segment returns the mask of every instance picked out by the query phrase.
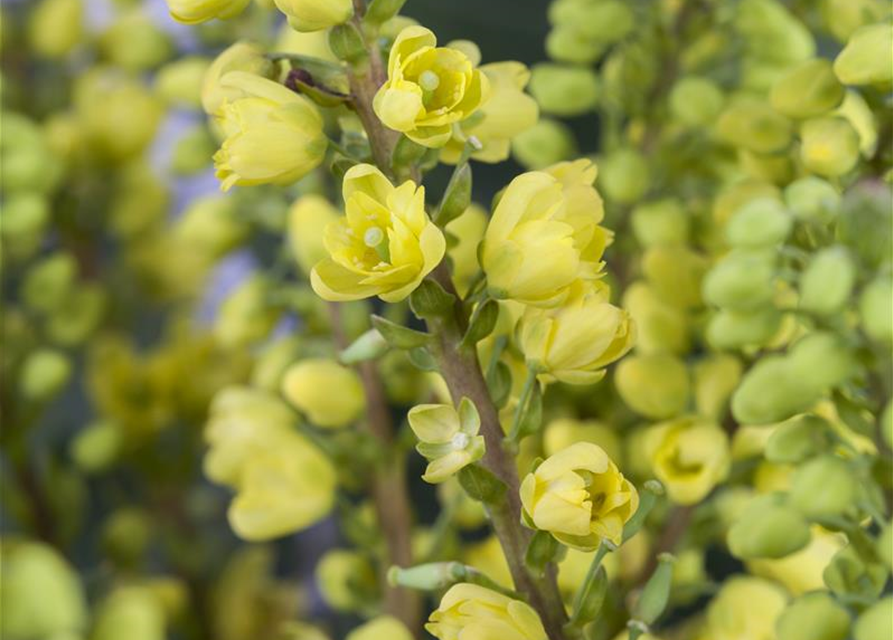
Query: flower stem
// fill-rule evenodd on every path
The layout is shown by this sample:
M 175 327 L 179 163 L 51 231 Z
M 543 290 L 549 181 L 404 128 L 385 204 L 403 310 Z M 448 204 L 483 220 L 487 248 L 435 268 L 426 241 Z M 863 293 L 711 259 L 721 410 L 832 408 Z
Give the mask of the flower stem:
M 575 597 L 573 612 L 570 621 L 570 625 L 577 625 L 579 621 L 579 615 L 588 594 L 591 589 L 599 568 L 603 559 L 611 549 L 606 544 L 602 543 L 598 548 L 582 584 L 579 588 Z
M 537 372 L 533 369 L 529 369 L 523 386 L 514 415 L 512 424 L 508 438 L 509 443 L 513 445 L 517 445 L 520 435 L 520 430 L 524 415 L 530 400 L 530 397 L 537 379 Z

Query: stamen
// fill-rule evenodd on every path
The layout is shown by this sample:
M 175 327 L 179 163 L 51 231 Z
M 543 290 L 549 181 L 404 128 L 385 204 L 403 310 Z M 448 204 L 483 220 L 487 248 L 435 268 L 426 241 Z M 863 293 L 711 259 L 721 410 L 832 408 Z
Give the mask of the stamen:
M 380 227 L 372 226 L 365 231 L 364 238 L 364 243 L 367 247 L 374 248 L 380 244 L 384 238 L 384 233 Z
M 469 442 L 469 437 L 466 433 L 460 432 L 453 436 L 451 442 L 451 446 L 456 450 L 464 450 L 468 446 Z

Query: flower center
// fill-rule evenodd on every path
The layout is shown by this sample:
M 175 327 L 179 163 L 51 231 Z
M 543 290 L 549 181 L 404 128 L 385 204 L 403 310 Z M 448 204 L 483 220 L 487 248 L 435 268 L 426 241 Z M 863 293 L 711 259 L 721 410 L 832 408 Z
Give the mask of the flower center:
M 470 440 L 468 435 L 464 433 L 460 432 L 453 436 L 451 442 L 451 446 L 456 450 L 464 450 L 468 445 Z
M 440 81 L 440 77 L 434 72 L 430 70 L 425 70 L 419 77 L 419 84 L 424 91 L 434 92 L 439 87 Z
M 380 244 L 384 238 L 384 233 L 380 227 L 372 226 L 365 231 L 364 238 L 364 243 L 367 247 L 374 248 Z

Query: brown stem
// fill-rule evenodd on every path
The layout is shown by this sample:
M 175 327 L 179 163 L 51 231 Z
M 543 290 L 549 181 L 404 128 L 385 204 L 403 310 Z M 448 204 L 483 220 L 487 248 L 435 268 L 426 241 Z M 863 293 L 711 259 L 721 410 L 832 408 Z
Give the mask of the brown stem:
M 652 575 L 658 564 L 658 557 L 663 553 L 670 553 L 674 551 L 688 529 L 694 510 L 693 506 L 677 506 L 671 512 L 660 536 L 657 541 L 646 565 L 639 574 L 644 582 Z
M 376 438 L 388 456 L 377 468 L 373 479 L 372 494 L 378 521 L 385 539 L 386 553 L 380 568 L 380 582 L 384 596 L 384 610 L 402 621 L 416 636 L 421 627 L 421 599 L 418 592 L 400 587 L 390 587 L 387 581 L 387 572 L 391 565 L 407 567 L 413 564 L 411 545 L 412 516 L 406 484 L 405 469 L 402 459 L 393 455 L 394 434 L 393 423 L 382 382 L 374 362 L 368 361 L 358 364 L 357 370 L 361 378 L 366 398 L 367 412 L 366 427 Z M 329 306 L 333 334 L 337 346 L 342 349 L 347 346 L 339 305 L 331 302 Z

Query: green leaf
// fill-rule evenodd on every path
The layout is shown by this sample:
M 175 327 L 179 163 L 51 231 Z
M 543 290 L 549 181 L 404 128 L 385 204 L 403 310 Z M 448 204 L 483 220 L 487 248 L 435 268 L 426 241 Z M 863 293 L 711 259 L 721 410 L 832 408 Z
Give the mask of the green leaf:
M 380 25 L 397 15 L 407 0 L 372 0 L 367 10 L 364 18 L 364 22 L 374 25 Z
M 408 351 L 408 356 L 413 365 L 417 368 L 423 371 L 438 371 L 437 363 L 434 357 L 426 347 L 417 347 Z
M 414 314 L 421 319 L 444 317 L 453 311 L 455 297 L 447 292 L 437 283 L 431 280 L 423 280 L 419 287 L 410 295 L 410 306 Z
M 451 221 L 464 213 L 471 203 L 472 183 L 472 173 L 470 165 L 466 163 L 456 168 L 446 189 L 434 220 L 442 228 Z
M 461 343 L 461 347 L 466 348 L 473 348 L 476 343 L 490 335 L 495 328 L 499 313 L 499 305 L 495 300 L 489 299 L 475 308 L 470 324 Z
M 516 442 L 520 442 L 523 438 L 538 432 L 542 423 L 543 403 L 543 397 L 539 384 L 534 383 L 527 406 L 521 419 L 518 430 L 518 436 Z
M 495 504 L 502 499 L 506 491 L 506 485 L 492 473 L 483 467 L 475 464 L 467 466 L 460 470 L 458 476 L 461 485 L 470 497 L 486 504 Z
M 354 64 L 363 59 L 367 54 L 362 35 L 354 24 L 347 22 L 331 28 L 328 35 L 328 41 L 329 47 L 334 55 L 341 60 Z
M 411 349 L 424 346 L 428 344 L 431 338 L 429 334 L 411 329 L 390 321 L 380 316 L 374 315 L 370 318 L 373 325 L 380 333 L 388 344 L 392 347 L 400 349 Z
M 493 369 L 492 373 L 487 380 L 488 389 L 495 405 L 499 408 L 504 407 L 510 395 L 512 384 L 512 377 L 510 369 L 506 363 L 498 361 Z
M 405 136 L 401 136 L 396 145 L 393 153 L 392 160 L 395 167 L 407 167 L 419 163 L 427 151 L 427 148 L 414 142 Z
M 350 345 L 340 353 L 339 360 L 343 363 L 348 365 L 370 360 L 376 359 L 388 351 L 389 345 L 383 336 L 377 329 L 373 328 L 365 332 Z
M 544 575 L 547 566 L 552 562 L 556 561 L 563 550 L 562 545 L 549 533 L 545 531 L 537 531 L 531 539 L 525 554 L 525 562 L 528 567 L 532 571 L 538 576 Z
M 603 565 L 599 565 L 592 580 L 586 584 L 586 590 L 580 595 L 578 604 L 579 608 L 574 610 L 574 619 L 577 624 L 581 626 L 596 619 L 600 612 L 604 603 L 606 595 L 608 583 L 607 573 Z

